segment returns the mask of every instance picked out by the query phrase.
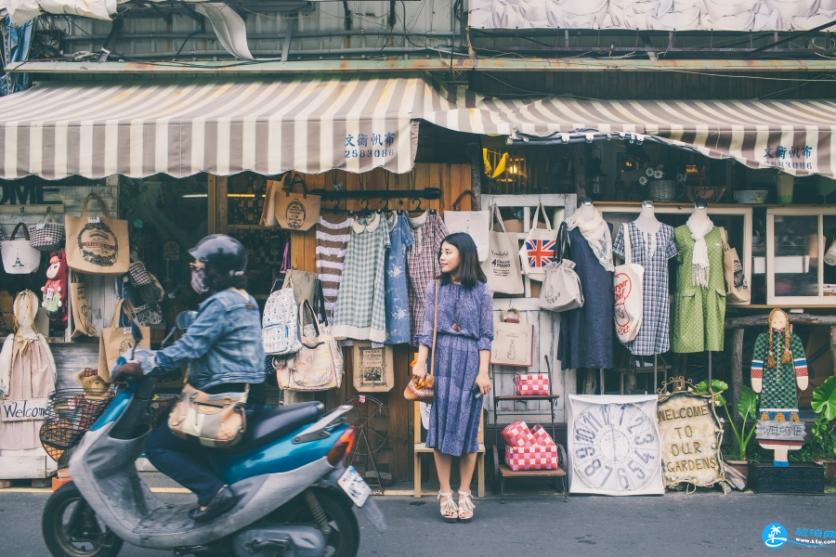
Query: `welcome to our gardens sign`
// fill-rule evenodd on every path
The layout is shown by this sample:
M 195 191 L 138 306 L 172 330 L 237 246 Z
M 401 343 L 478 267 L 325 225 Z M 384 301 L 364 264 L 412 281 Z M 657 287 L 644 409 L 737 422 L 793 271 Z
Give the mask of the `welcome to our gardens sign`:
M 666 487 L 672 487 L 684 483 L 704 487 L 710 486 L 725 480 L 724 471 L 720 452 L 723 430 L 713 408 L 711 397 L 684 391 L 661 395 L 657 411 L 657 420 L 661 437 L 663 473 Z

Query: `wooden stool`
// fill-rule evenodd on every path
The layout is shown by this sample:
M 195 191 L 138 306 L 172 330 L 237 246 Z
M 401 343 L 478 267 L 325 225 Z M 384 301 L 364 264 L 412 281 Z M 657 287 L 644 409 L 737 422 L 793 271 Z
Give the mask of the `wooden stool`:
M 413 406 L 413 431 L 414 451 L 413 455 L 414 473 L 414 487 L 413 496 L 417 498 L 422 497 L 422 487 L 421 454 L 433 454 L 434 449 L 426 447 L 426 443 L 422 442 L 422 427 L 420 407 L 420 403 L 414 401 Z M 484 421 L 484 411 L 480 418 L 480 423 L 478 437 L 477 463 L 475 473 L 477 481 L 477 494 L 479 498 L 484 497 L 485 493 L 485 454 L 484 433 L 483 429 Z

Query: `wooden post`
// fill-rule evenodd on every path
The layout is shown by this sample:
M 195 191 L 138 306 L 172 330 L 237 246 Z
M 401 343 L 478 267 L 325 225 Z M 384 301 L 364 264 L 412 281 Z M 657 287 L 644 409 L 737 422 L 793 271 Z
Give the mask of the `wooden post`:
M 728 403 L 734 407 L 739 398 L 742 391 L 743 381 L 743 375 L 742 371 L 743 365 L 743 350 L 744 334 L 745 330 L 742 328 L 737 328 L 732 331 L 732 345 L 730 366 L 731 374 L 730 397 L 728 397 Z

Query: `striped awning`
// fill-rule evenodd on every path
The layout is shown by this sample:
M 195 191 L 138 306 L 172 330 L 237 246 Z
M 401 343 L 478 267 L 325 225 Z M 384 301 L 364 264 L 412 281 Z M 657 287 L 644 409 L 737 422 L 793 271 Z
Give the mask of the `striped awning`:
M 54 179 L 78 175 L 95 179 L 119 173 L 136 178 L 162 173 L 178 177 L 203 172 L 226 176 L 247 170 L 270 176 L 289 170 L 315 174 L 338 168 L 359 174 L 380 166 L 398 174 L 413 168 L 420 119 L 456 131 L 534 141 L 570 142 L 579 138 L 651 139 L 694 150 L 713 158 L 733 158 L 752 168 L 776 168 L 795 175 L 819 174 L 836 178 L 836 101 L 816 100 L 680 100 L 573 100 L 560 98 L 502 99 L 485 97 L 463 88 L 438 90 L 420 78 L 385 78 L 377 79 L 327 79 L 137 84 L 47 84 L 0 99 L 0 179 L 13 179 L 31 175 Z
M 247 170 L 271 176 L 291 169 L 306 173 L 319 173 L 336 168 L 360 173 L 379 167 L 401 174 L 412 169 L 418 138 L 415 108 L 423 106 L 425 96 L 435 92 L 420 78 L 406 79 L 339 79 L 177 84 L 48 84 L 0 99 L 0 178 L 11 179 L 32 175 L 55 179 L 76 175 L 98 178 L 116 174 L 139 177 L 162 173 L 178 177 L 204 172 L 225 176 Z
M 733 158 L 751 168 L 775 168 L 797 176 L 819 174 L 832 178 L 836 177 L 836 102 L 825 100 L 783 100 L 761 101 L 737 100 L 576 100 L 557 98 L 518 100 L 487 99 L 462 90 L 445 96 L 452 106 L 448 109 L 425 114 L 424 118 L 451 129 L 489 135 L 508 135 L 515 139 L 534 141 L 546 139 L 567 143 L 579 137 L 592 139 L 607 138 L 653 139 L 668 144 L 694 150 L 712 158 Z

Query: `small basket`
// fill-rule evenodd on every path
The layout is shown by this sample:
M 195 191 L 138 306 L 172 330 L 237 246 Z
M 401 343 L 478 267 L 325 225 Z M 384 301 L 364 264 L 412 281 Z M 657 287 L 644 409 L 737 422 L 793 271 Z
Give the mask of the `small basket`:
M 94 399 L 88 398 L 83 388 L 59 389 L 51 396 L 47 406 L 45 420 L 40 429 L 39 437 L 44 449 L 51 458 L 58 462 L 66 450 L 74 446 L 95 422 L 107 406 L 114 394 L 114 389 L 108 390 L 101 398 Z

